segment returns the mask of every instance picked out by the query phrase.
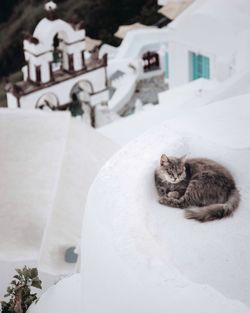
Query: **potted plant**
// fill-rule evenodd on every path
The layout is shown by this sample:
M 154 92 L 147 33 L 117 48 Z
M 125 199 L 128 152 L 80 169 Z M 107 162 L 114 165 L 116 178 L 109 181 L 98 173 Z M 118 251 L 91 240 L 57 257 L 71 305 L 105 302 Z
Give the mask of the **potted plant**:
M 10 284 L 4 297 L 8 298 L 8 301 L 1 301 L 1 313 L 25 313 L 33 302 L 37 302 L 38 298 L 36 293 L 32 293 L 32 287 L 35 288 L 42 289 L 42 283 L 38 276 L 38 272 L 37 268 L 29 268 L 25 265 L 23 269 L 16 269 L 17 274 L 13 278 Z

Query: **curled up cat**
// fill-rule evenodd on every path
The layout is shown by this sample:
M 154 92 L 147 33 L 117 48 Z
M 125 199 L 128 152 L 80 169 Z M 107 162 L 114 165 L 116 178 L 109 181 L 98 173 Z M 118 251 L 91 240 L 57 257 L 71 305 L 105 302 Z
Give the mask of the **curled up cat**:
M 212 160 L 201 158 L 186 158 L 185 156 L 180 158 L 167 156 L 163 154 L 160 160 L 160 165 L 155 171 L 155 184 L 160 197 L 159 202 L 170 207 L 185 209 L 185 217 L 189 219 L 194 219 L 203 222 L 219 219 L 232 215 L 239 205 L 240 199 L 240 194 L 236 187 L 235 181 L 230 173 L 226 168 Z

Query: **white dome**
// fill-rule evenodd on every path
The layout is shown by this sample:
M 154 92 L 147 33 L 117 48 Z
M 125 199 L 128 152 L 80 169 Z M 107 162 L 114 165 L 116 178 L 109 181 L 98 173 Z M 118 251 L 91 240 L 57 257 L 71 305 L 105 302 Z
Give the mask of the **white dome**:
M 188 312 L 198 313 L 203 312 L 250 312 L 250 298 L 250 255 L 249 251 L 250 237 L 249 221 L 250 217 L 249 205 L 250 199 L 249 191 L 250 180 L 249 175 L 250 141 L 244 133 L 249 127 L 250 113 L 248 107 L 250 95 L 207 106 L 197 112 L 169 122 L 153 131 L 149 132 L 128 144 L 109 161 L 99 174 L 90 191 L 87 204 L 83 231 L 82 254 L 83 308 L 85 313 L 98 312 L 124 312 L 163 313 L 169 311 L 173 313 L 183 312 L 183 308 Z M 232 218 L 203 224 L 185 219 L 181 210 L 166 207 L 159 204 L 154 186 L 153 173 L 162 152 L 177 155 L 187 152 L 191 156 L 202 156 L 214 159 L 226 165 L 232 172 L 235 177 L 242 195 L 242 201 L 239 209 Z M 216 144 L 217 136 L 221 139 L 226 135 L 232 139 L 229 147 L 223 146 L 220 141 Z M 241 143 L 243 137 L 245 141 L 245 149 Z M 198 124 L 199 133 L 196 132 L 195 124 Z M 214 124 L 209 123 L 214 117 Z M 232 117 L 235 121 L 232 128 Z M 93 301 L 94 296 L 98 301 Z M 216 128 L 220 123 L 220 129 Z

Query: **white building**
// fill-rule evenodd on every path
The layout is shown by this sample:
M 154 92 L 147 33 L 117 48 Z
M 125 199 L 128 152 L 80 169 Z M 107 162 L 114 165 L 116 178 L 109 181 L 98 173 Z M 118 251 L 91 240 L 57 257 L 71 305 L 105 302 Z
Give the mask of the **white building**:
M 250 24 L 249 16 L 250 10 L 250 2 L 247 0 L 240 0 L 236 2 L 232 0 L 196 0 L 179 16 L 166 27 L 161 29 L 146 29 L 130 31 L 124 39 L 121 45 L 117 50 L 114 59 L 135 59 L 142 63 L 139 72 L 139 78 L 150 77 L 164 73 L 170 88 L 182 85 L 199 78 L 203 78 L 220 81 L 224 81 L 231 77 L 235 74 L 248 69 L 250 65 Z M 157 64 L 154 62 L 157 58 Z
M 76 21 L 68 23 L 56 17 L 56 6 L 54 2 L 48 2 L 45 6 L 47 13 L 47 17 L 41 20 L 35 29 L 33 35 L 27 34 L 24 41 L 24 52 L 26 63 L 23 69 L 23 74 L 24 80 L 14 85 L 9 83 L 6 87 L 8 107 L 28 109 L 49 107 L 52 110 L 65 109 L 72 100 L 72 94 L 75 93 L 79 94 L 81 100 L 87 102 L 92 106 L 102 103 L 107 103 L 109 96 L 106 73 L 107 61 L 107 56 L 105 55 L 100 59 L 98 53 L 98 49 L 94 49 L 90 55 L 85 53 L 85 32 L 82 22 Z
M 224 81 L 249 67 L 250 63 L 248 56 L 250 52 L 250 24 L 249 19 L 250 5 L 248 0 L 239 0 L 236 7 L 235 1 L 196 0 L 176 19 L 165 28 L 157 29 L 152 28 L 129 31 L 119 48 L 111 48 L 112 54 L 107 71 L 107 56 L 105 52 L 110 51 L 110 49 L 101 48 L 100 59 L 97 51 L 90 55 L 85 53 L 85 32 L 81 23 L 76 22 L 70 24 L 54 17 L 54 11 L 47 6 L 48 17 L 43 19 L 37 26 L 33 35 L 27 36 L 24 42 L 25 57 L 27 64 L 23 69 L 24 81 L 14 85 L 8 84 L 7 90 L 8 108 L 14 108 L 43 108 L 47 106 L 53 109 L 65 109 L 72 100 L 72 94 L 77 93 L 81 101 L 89 104 L 93 107 L 100 103 L 108 103 L 108 111 L 119 113 L 134 95 L 138 81 L 156 76 L 163 76 L 170 88 L 185 84 L 197 79 L 202 78 L 219 81 Z M 114 92 L 109 100 L 108 79 L 114 87 Z M 121 77 L 115 81 L 111 78 L 117 76 L 116 72 L 122 72 Z
M 169 78 L 170 88 L 187 83 L 192 80 L 202 77 L 222 81 L 227 79 L 236 73 L 249 68 L 250 39 L 250 35 L 249 31 L 250 25 L 249 15 L 250 11 L 250 2 L 247 0 L 240 0 L 236 2 L 232 0 L 197 0 L 188 8 L 175 20 L 168 26 L 168 33 L 169 73 Z

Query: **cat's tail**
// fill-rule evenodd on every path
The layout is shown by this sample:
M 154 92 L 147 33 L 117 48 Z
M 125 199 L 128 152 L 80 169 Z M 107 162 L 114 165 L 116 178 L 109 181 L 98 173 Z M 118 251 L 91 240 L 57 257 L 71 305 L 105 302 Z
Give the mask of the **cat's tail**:
M 240 194 L 238 190 L 234 189 L 231 193 L 229 197 L 227 202 L 223 204 L 214 204 L 203 207 L 197 207 L 185 210 L 185 217 L 188 219 L 194 219 L 199 221 L 202 222 L 212 221 L 217 219 L 221 219 L 228 216 L 232 215 L 232 214 L 237 208 L 239 204 L 240 200 Z

